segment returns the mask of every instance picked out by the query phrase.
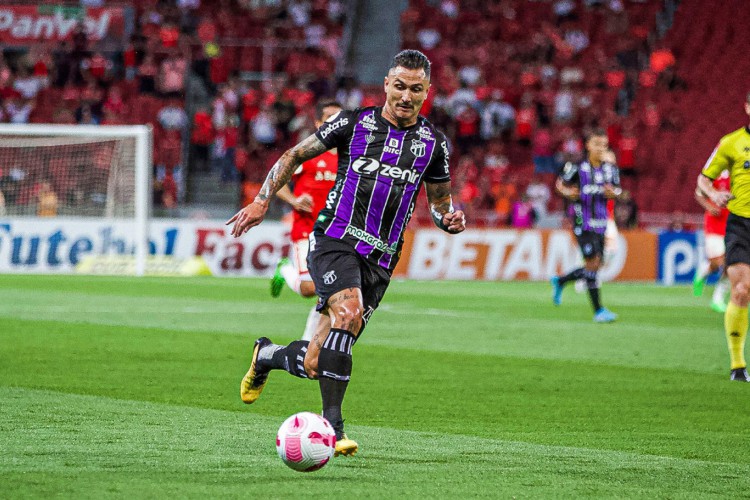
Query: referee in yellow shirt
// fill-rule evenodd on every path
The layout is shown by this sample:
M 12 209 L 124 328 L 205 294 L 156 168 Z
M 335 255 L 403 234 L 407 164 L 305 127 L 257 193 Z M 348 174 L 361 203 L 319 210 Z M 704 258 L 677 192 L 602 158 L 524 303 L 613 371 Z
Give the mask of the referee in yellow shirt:
M 750 125 L 739 129 L 723 137 L 707 162 L 698 178 L 698 189 L 719 207 L 727 207 L 730 213 L 727 223 L 725 240 L 727 273 L 731 284 L 731 298 L 725 314 L 725 329 L 730 355 L 731 380 L 750 382 L 744 355 L 744 348 L 748 327 L 748 304 L 750 300 Z M 731 186 L 730 192 L 714 190 L 712 183 L 726 168 L 730 173 Z M 750 118 L 750 92 L 744 105 L 746 112 Z

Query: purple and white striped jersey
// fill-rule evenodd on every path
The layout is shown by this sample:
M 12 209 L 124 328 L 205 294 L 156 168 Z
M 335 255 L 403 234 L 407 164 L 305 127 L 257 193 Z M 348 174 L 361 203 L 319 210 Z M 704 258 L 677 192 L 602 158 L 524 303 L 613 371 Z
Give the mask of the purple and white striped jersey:
M 369 107 L 339 113 L 322 125 L 315 134 L 327 148 L 337 148 L 339 160 L 336 181 L 316 222 L 314 233 L 343 240 L 354 246 L 358 253 L 370 261 L 390 271 L 397 265 L 403 241 L 403 232 L 411 217 L 422 182 L 439 183 L 450 181 L 448 145 L 444 135 L 438 131 L 424 118 L 419 116 L 416 125 L 406 128 L 397 128 L 381 116 L 382 107 Z
M 619 170 L 615 164 L 605 162 L 598 167 L 593 166 L 586 160 L 579 163 L 567 162 L 560 175 L 561 180 L 566 184 L 573 184 L 579 186 L 580 198 L 572 204 L 574 233 L 578 235 L 585 230 L 601 234 L 605 232 L 608 218 L 607 207 L 608 200 L 604 195 L 604 185 L 609 184 L 616 187 L 620 186 Z

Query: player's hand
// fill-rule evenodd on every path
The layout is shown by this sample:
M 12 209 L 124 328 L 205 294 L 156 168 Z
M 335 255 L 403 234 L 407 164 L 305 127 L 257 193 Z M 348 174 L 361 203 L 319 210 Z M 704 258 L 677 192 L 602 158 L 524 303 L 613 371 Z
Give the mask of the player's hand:
M 620 188 L 609 184 L 604 184 L 604 196 L 607 198 L 612 199 L 620 197 L 624 191 Z
M 257 199 L 250 204 L 246 206 L 239 211 L 225 223 L 228 225 L 234 223 L 230 234 L 235 237 L 239 237 L 253 227 L 261 223 L 268 209 L 268 202 Z
M 307 193 L 303 193 L 303 194 L 295 198 L 294 202 L 292 203 L 292 207 L 297 211 L 311 213 L 313 208 L 313 199 L 311 195 Z
M 720 215 L 721 213 L 721 209 L 715 206 L 712 205 L 708 207 L 707 210 L 710 214 L 710 215 L 715 216 L 715 217 Z
M 448 233 L 455 234 L 460 233 L 466 229 L 465 222 L 466 224 L 464 212 L 460 210 L 456 210 L 455 212 L 449 213 L 444 214 L 443 219 L 443 223 L 445 226 Z
M 577 186 L 572 186 L 567 188 L 566 189 L 563 193 L 562 191 L 563 196 L 569 200 L 574 201 L 578 200 L 580 197 L 580 190 Z
M 721 208 L 726 206 L 727 204 L 733 197 L 731 193 L 727 191 L 715 191 L 710 197 L 711 201 L 716 205 Z

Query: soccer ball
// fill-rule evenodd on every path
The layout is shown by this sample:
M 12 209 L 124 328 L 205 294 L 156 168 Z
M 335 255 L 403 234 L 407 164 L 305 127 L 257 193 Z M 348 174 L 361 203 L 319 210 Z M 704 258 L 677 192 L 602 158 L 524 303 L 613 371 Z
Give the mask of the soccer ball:
M 276 442 L 277 452 L 284 463 L 289 467 L 297 471 L 310 472 L 321 468 L 330 460 L 334 453 L 336 442 L 335 431 L 329 422 L 320 415 L 308 412 L 300 412 L 289 417 L 281 426 L 277 434 Z

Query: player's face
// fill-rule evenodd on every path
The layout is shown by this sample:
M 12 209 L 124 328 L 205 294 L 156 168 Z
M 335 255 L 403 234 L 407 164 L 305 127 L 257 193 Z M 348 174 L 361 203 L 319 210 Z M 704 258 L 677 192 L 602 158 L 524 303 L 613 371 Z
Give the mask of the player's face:
M 746 102 L 744 108 L 745 106 L 745 111 L 748 116 L 750 117 L 750 102 Z
M 316 119 L 315 124 L 316 128 L 320 128 L 323 124 L 323 123 L 327 121 L 333 116 L 341 111 L 341 108 L 337 106 L 328 106 L 323 108 L 320 120 Z
M 589 158 L 593 161 L 601 162 L 609 149 L 608 138 L 605 136 L 591 136 L 586 143 L 586 147 L 589 154 Z
M 386 113 L 401 126 L 409 126 L 415 123 L 420 110 L 427 96 L 430 84 L 423 69 L 410 69 L 399 66 L 390 70 L 384 81 L 386 97 Z

